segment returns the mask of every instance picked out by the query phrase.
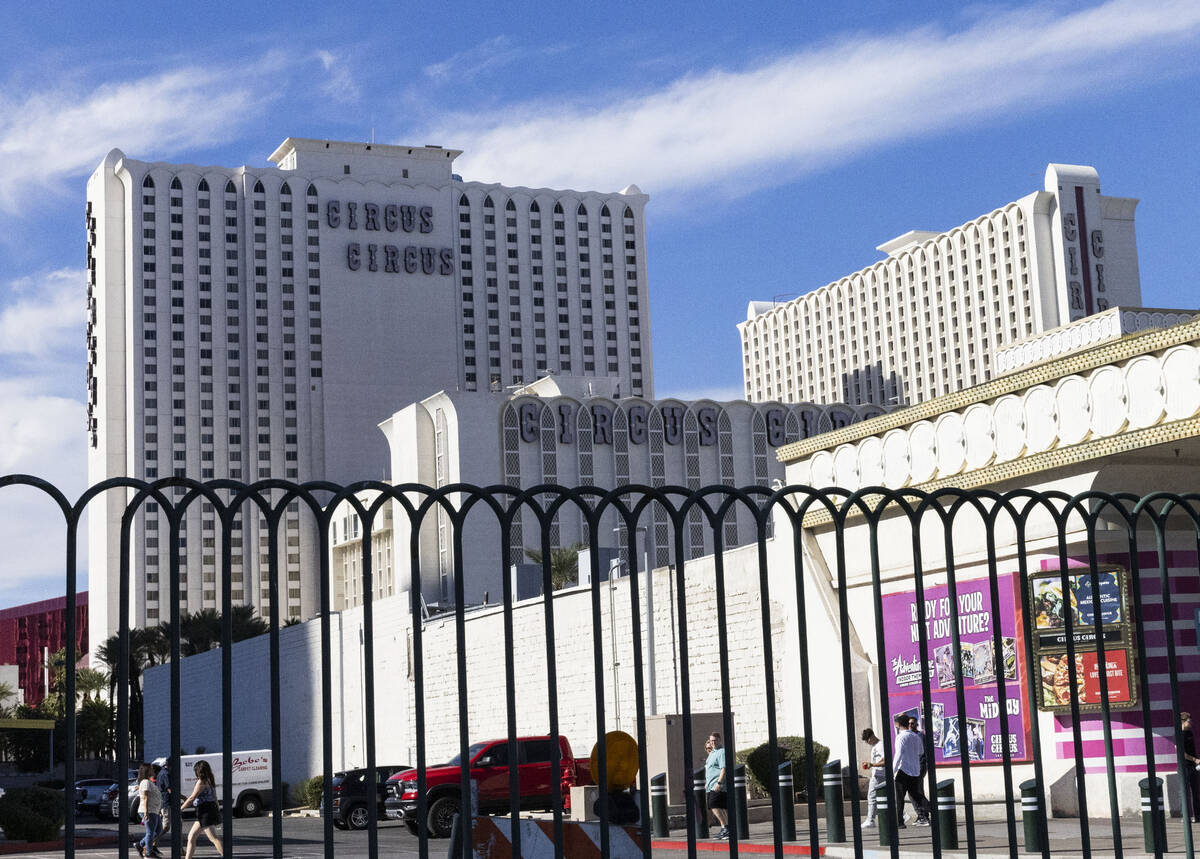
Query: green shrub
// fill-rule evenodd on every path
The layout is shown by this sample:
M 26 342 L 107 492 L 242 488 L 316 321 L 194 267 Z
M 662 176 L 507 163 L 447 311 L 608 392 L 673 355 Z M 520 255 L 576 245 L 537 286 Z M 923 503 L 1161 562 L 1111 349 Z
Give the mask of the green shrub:
M 770 797 L 771 793 L 766 786 L 774 784 L 774 775 L 771 771 L 769 743 L 764 743 L 754 748 L 737 752 L 737 762 L 746 764 L 748 776 L 748 791 L 751 798 L 761 799 Z M 805 739 L 797 736 L 778 737 L 778 764 L 791 761 L 795 793 L 802 798 L 807 798 L 808 776 L 808 764 L 805 754 Z M 814 741 L 813 746 L 815 776 L 819 791 L 822 781 L 821 770 L 828 761 L 830 752 L 829 748 Z
M 323 775 L 317 775 L 301 782 L 297 789 L 301 801 L 304 806 L 308 808 L 315 809 L 319 808 L 323 797 Z
M 13 788 L 0 798 L 0 826 L 7 840 L 33 842 L 48 841 L 56 839 L 65 820 L 64 794 L 60 791 L 37 787 L 27 788 Z

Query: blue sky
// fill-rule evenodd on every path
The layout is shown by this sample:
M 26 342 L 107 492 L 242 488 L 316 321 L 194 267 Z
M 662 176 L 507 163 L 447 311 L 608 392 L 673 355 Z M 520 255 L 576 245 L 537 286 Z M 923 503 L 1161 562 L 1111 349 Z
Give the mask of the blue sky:
M 288 4 L 242 3 L 226 12 L 212 4 L 54 3 L 13 5 L 0 33 L 0 471 L 40 473 L 75 494 L 84 486 L 83 215 L 85 178 L 113 146 L 137 158 L 258 166 L 286 136 L 442 145 L 466 150 L 456 167 L 467 179 L 615 191 L 633 182 L 650 195 L 647 228 L 656 391 L 663 395 L 736 397 L 742 385 L 736 328 L 748 301 L 802 293 L 877 260 L 876 245 L 909 229 L 945 229 L 1040 188 L 1048 161 L 1092 164 L 1106 194 L 1140 197 L 1137 226 L 1144 305 L 1200 308 L 1193 249 L 1200 234 L 1196 160 L 1200 135 L 1200 1 L 1010 4 L 883 3 L 466 3 L 356 6 L 298 1 Z M 50 508 L 10 491 L 0 498 L 0 606 L 63 592 Z

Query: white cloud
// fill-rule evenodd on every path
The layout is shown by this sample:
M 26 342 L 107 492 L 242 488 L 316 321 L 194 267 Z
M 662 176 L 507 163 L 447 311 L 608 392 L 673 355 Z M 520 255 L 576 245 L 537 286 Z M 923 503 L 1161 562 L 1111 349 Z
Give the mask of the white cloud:
M 103 83 L 89 89 L 63 84 L 28 94 L 0 93 L 0 155 L 6 167 L 0 174 L 0 209 L 11 210 L 27 195 L 65 177 L 89 173 L 115 144 L 135 153 L 171 153 L 228 139 L 234 127 L 255 115 L 251 108 L 270 88 L 256 86 L 254 69 L 221 67 L 217 69 L 194 67 L 179 68 L 131 81 Z
M 344 58 L 326 50 L 317 50 L 316 55 L 326 73 L 326 77 L 320 88 L 328 97 L 340 102 L 352 103 L 360 100 L 361 90 L 345 62 Z
M 83 359 L 84 295 L 84 271 L 77 269 L 65 269 L 22 278 L 5 285 L 13 300 L 0 311 L 0 475 L 23 473 L 51 481 L 73 502 L 86 486 L 86 449 Z M 6 605 L 60 595 L 66 590 L 63 569 L 64 521 L 56 506 L 40 491 L 15 487 L 0 488 L 0 604 Z M 86 539 L 80 539 L 78 568 L 82 574 L 86 569 Z
M 0 311 L 0 356 L 60 361 L 72 358 L 78 364 L 83 348 L 83 335 L 86 312 L 84 294 L 85 272 L 81 269 L 64 269 L 33 277 L 22 278 L 10 284 L 10 293 L 16 298 Z
M 463 114 L 448 118 L 425 136 L 465 150 L 459 171 L 473 178 L 559 187 L 620 188 L 632 181 L 650 183 L 657 192 L 701 187 L 756 188 L 791 180 L 798 174 L 851 157 L 864 149 L 1015 111 L 1055 103 L 1101 85 L 1164 74 L 1160 59 L 1170 48 L 1195 43 L 1200 26 L 1200 4 L 1178 0 L 1154 3 L 1114 0 L 1096 7 L 1057 16 L 1034 7 L 977 17 L 968 28 L 952 32 L 932 27 L 886 36 L 855 34 L 829 45 L 781 56 L 744 70 L 712 70 L 683 77 L 665 88 L 598 103 L 527 102 L 507 106 L 491 114 Z M 466 52 L 434 67 L 439 75 L 473 67 Z M 504 44 L 486 43 L 473 51 L 488 52 L 503 56 Z
M 435 82 L 461 84 L 472 80 L 482 75 L 527 58 L 557 54 L 567 50 L 566 46 L 557 44 L 527 47 L 516 44 L 509 36 L 498 35 L 440 61 L 423 67 L 424 75 Z

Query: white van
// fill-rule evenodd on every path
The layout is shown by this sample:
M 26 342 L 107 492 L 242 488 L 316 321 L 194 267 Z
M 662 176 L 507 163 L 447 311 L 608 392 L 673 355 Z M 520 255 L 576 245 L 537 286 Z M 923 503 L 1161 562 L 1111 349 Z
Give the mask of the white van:
M 233 789 L 236 815 L 246 817 L 258 816 L 272 801 L 272 750 L 237 751 L 233 752 Z M 219 802 L 223 800 L 223 755 L 219 752 L 196 755 L 185 755 L 180 758 L 180 773 L 169 773 L 171 790 L 180 802 L 187 799 L 195 785 L 196 779 L 194 769 L 196 763 L 202 760 L 207 761 L 212 770 L 216 784 L 216 793 Z M 138 818 L 137 805 L 140 800 L 135 779 L 129 786 L 130 795 L 129 802 L 132 820 Z M 118 801 L 113 799 L 113 818 L 119 815 Z M 195 808 L 182 808 L 182 814 L 194 814 Z

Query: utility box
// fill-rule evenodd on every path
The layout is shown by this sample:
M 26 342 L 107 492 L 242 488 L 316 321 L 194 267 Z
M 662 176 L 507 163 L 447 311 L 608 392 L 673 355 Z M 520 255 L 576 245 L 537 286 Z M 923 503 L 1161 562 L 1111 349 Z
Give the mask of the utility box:
M 692 788 L 691 773 L 684 769 L 684 720 L 682 715 L 646 716 L 646 757 L 649 777 L 665 772 L 668 802 L 672 809 L 681 808 L 689 799 Z M 730 738 L 724 734 L 724 713 L 693 713 L 691 717 L 693 767 L 697 769 L 703 766 L 706 758 L 705 743 L 709 735 L 714 732 L 721 734 L 723 747 L 730 747 Z M 732 779 L 732 768 L 737 762 L 727 757 L 728 778 Z

